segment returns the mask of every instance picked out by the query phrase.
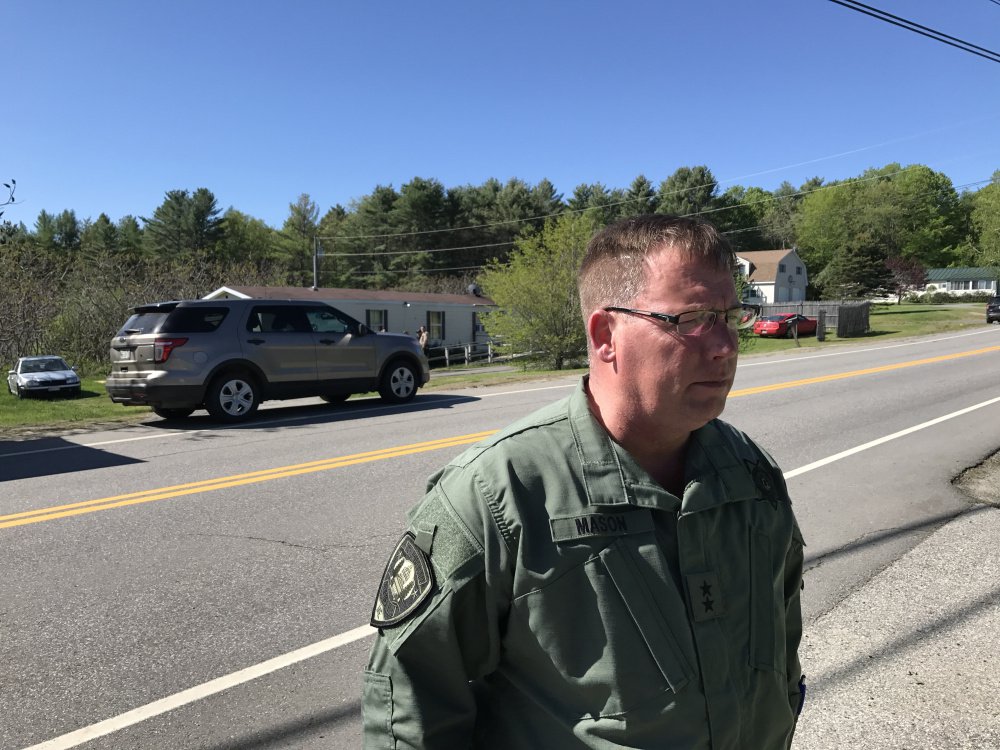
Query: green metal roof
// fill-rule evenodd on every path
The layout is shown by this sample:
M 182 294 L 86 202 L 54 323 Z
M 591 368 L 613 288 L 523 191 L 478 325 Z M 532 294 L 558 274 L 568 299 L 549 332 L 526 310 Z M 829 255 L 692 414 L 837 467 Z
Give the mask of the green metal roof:
M 971 280 L 985 280 L 989 281 L 994 280 L 997 276 L 997 270 L 990 268 L 940 268 L 936 269 L 928 269 L 926 278 L 928 282 L 962 281 Z

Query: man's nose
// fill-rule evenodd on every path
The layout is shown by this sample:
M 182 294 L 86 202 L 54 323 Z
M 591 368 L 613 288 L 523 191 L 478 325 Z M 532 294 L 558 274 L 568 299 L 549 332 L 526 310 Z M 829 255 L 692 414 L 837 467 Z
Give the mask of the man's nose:
M 739 346 L 739 332 L 725 323 L 725 319 L 720 316 L 710 331 L 705 335 L 713 356 L 720 358 L 727 358 L 735 356 L 738 352 Z

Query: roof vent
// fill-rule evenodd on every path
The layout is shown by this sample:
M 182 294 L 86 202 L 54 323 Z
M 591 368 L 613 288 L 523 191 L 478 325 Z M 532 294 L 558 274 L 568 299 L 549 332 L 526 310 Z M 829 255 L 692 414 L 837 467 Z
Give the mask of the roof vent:
M 475 296 L 481 296 L 482 290 L 478 284 L 472 283 L 467 288 L 467 293 Z

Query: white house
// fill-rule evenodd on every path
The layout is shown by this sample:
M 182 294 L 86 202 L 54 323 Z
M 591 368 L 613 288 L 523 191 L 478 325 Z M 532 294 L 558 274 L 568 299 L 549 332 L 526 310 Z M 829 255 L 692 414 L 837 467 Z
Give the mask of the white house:
M 749 291 L 758 290 L 764 302 L 770 303 L 793 302 L 805 300 L 808 277 L 805 265 L 795 250 L 784 250 L 751 251 L 741 252 L 737 255 L 737 261 L 744 275 L 750 282 Z
M 364 323 L 374 332 L 383 329 L 388 332 L 416 334 L 417 328 L 422 325 L 428 329 L 428 342 L 431 347 L 486 343 L 488 338 L 479 318 L 479 313 L 496 307 L 494 302 L 478 293 L 478 287 L 472 286 L 468 294 L 443 294 L 332 288 L 237 286 L 224 286 L 205 295 L 203 299 L 251 298 L 305 300 L 315 300 L 325 302 Z
M 979 292 L 990 292 L 996 295 L 998 288 L 996 269 L 988 268 L 940 268 L 927 270 L 925 292 L 943 291 L 958 294 L 971 294 Z

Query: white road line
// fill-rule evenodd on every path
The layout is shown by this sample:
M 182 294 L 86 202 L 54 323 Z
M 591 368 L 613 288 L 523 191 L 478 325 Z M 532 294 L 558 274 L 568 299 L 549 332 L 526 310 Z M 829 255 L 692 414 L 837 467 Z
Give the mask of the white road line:
M 24 750 L 66 750 L 100 737 L 139 723 L 182 706 L 202 699 L 291 665 L 314 657 L 374 634 L 377 630 L 366 625 L 225 676 L 207 682 L 111 718 L 32 746 Z
M 6 458 L 17 457 L 35 454 L 53 452 L 83 448 L 90 448 L 122 443 L 195 434 L 209 430 L 192 430 L 181 432 L 164 432 L 152 435 L 138 436 L 85 444 L 77 444 L 73 443 L 61 446 L 15 452 L 0 454 L 0 458 Z
M 210 681 L 111 718 L 24 749 L 29 750 L 68 750 L 96 738 L 136 724 L 192 702 L 200 700 L 291 665 L 352 643 L 375 633 L 375 628 L 365 625 L 278 657 Z M 785 479 L 790 479 L 885 443 L 1000 402 L 1000 396 L 891 434 L 784 473 Z
M 957 411 L 902 430 L 811 463 L 797 469 L 783 473 L 786 480 L 800 475 L 896 439 L 955 418 L 1000 402 L 1000 396 Z
M 558 389 L 575 388 L 579 382 L 575 379 L 572 383 L 534 388 L 523 389 L 512 391 L 506 391 L 501 393 L 481 394 L 478 398 L 484 398 L 508 395 L 515 395 L 539 391 L 553 390 Z

